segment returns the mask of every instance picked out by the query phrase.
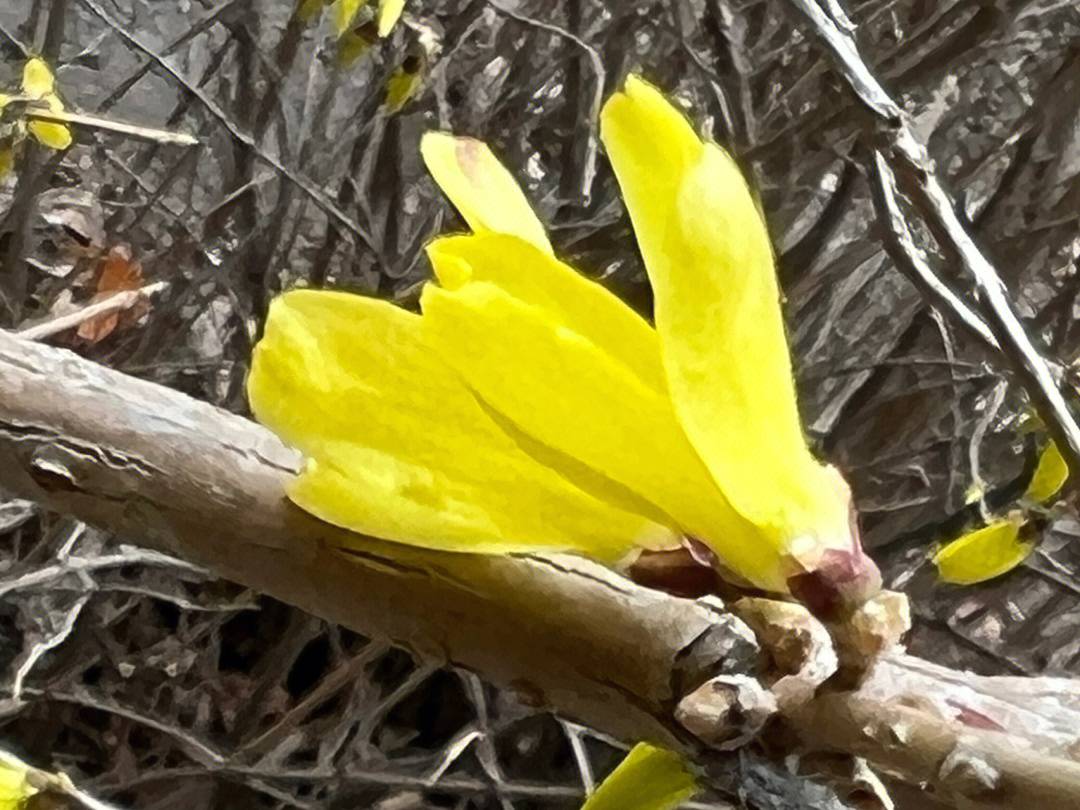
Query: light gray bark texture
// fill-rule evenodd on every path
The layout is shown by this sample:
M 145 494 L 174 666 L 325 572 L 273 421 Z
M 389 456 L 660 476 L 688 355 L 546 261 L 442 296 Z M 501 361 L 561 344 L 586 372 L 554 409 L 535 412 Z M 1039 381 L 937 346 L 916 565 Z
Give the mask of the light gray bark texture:
M 634 584 L 603 568 L 574 557 L 488 556 L 439 553 L 366 538 L 330 526 L 291 506 L 283 486 L 298 470 L 302 459 L 259 425 L 171 390 L 109 370 L 75 355 L 0 332 L 0 487 L 113 530 L 137 543 L 182 556 L 217 573 L 366 634 L 389 638 L 437 661 L 471 668 L 493 683 L 514 688 L 529 701 L 628 741 L 648 739 L 686 751 L 730 778 L 733 760 L 707 750 L 673 720 L 677 701 L 711 676 L 758 674 L 759 648 L 746 626 L 715 601 L 678 599 Z M 965 808 L 1080 807 L 1080 766 L 1073 758 L 1080 719 L 1080 691 L 1074 681 L 1058 679 L 978 678 L 896 653 L 887 655 L 859 691 L 825 694 L 781 722 L 800 750 L 859 755 L 908 785 L 930 785 L 936 795 Z

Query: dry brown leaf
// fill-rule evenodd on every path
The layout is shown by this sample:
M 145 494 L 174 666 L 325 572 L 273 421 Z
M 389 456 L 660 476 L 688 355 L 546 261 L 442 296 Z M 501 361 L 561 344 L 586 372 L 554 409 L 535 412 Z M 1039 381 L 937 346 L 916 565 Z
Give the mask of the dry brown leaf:
M 97 273 L 96 292 L 91 302 L 97 302 L 117 293 L 134 290 L 142 286 L 143 278 L 141 266 L 132 257 L 130 249 L 126 246 L 121 245 L 111 248 L 102 260 Z M 77 330 L 78 337 L 91 343 L 96 343 L 105 338 L 119 327 L 128 325 L 139 319 L 146 311 L 148 304 L 145 300 L 140 300 L 136 305 L 126 309 L 94 316 L 83 322 Z

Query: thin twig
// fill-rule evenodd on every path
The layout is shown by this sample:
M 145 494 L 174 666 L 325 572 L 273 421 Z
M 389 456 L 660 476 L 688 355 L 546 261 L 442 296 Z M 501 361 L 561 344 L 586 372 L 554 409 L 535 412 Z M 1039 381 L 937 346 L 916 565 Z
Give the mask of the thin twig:
M 514 9 L 504 6 L 495 0 L 486 0 L 487 4 L 498 12 L 526 25 L 532 26 L 566 39 L 582 50 L 585 54 L 595 75 L 595 82 L 589 112 L 588 124 L 589 128 L 582 178 L 582 196 L 584 204 L 588 204 L 591 199 L 593 183 L 597 172 L 598 137 L 597 128 L 602 104 L 606 73 L 598 51 L 582 39 L 566 29 L 548 22 L 532 18 Z
M 1080 473 L 1080 428 L 1070 411 L 1058 386 L 1051 365 L 1034 346 L 1010 304 L 1008 291 L 996 270 L 964 227 L 951 200 L 933 172 L 933 165 L 926 147 L 915 136 L 907 115 L 882 87 L 862 58 L 855 42 L 815 0 L 789 0 L 790 4 L 805 16 L 831 52 L 836 68 L 868 110 L 878 119 L 883 147 L 883 160 L 904 181 L 908 193 L 936 237 L 959 261 L 971 277 L 986 309 L 988 328 L 1024 386 L 1036 410 L 1066 459 L 1074 483 Z
M 30 340 L 39 340 L 78 326 L 91 319 L 103 315 L 130 309 L 142 300 L 167 288 L 169 282 L 161 281 L 133 290 L 123 291 L 73 312 L 17 331 L 20 337 Z
M 221 106 L 213 101 L 202 89 L 188 81 L 182 73 L 159 54 L 129 33 L 115 17 L 95 0 L 79 0 L 87 9 L 100 19 L 131 47 L 152 60 L 197 100 L 233 137 L 288 180 L 299 188 L 328 216 L 378 254 L 378 245 L 368 230 L 350 216 L 321 188 L 310 178 L 285 164 L 282 159 L 263 150 L 253 137 L 240 129 Z
M 131 137 L 170 145 L 185 146 L 199 145 L 199 140 L 192 135 L 120 122 L 92 115 L 62 111 L 56 111 L 30 106 L 24 111 L 27 118 L 48 122 L 93 128 Z
M 1000 351 L 1001 347 L 983 318 L 972 309 L 949 287 L 947 283 L 936 275 L 925 259 L 924 254 L 915 242 L 897 198 L 898 191 L 894 173 L 880 151 L 875 151 L 872 186 L 875 193 L 878 211 L 884 213 L 887 237 L 892 257 L 918 285 L 923 294 L 954 315 L 969 331 L 994 350 Z

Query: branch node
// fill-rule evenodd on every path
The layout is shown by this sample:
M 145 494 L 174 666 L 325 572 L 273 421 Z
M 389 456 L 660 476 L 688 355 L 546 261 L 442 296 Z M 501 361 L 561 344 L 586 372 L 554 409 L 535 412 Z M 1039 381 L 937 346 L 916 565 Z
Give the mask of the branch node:
M 778 712 L 777 699 L 753 678 L 745 675 L 720 675 L 709 680 L 680 700 L 675 711 L 675 720 L 686 730 L 703 743 L 718 750 L 731 750 L 743 746 L 756 736 L 767 721 Z

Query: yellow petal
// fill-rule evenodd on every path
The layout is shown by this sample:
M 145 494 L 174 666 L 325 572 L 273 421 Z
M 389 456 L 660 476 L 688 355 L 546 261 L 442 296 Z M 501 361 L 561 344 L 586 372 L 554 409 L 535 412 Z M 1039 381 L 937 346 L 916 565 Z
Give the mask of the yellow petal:
M 44 146 L 57 150 L 67 149 L 72 144 L 72 137 L 69 127 L 63 124 L 39 121 L 31 121 L 28 126 L 30 133 Z M 44 98 L 50 109 L 57 112 L 63 111 L 63 105 L 55 95 L 49 95 Z
M 545 461 L 601 500 L 648 515 L 661 523 L 673 521 L 681 530 L 723 544 L 725 562 L 755 583 L 772 590 L 785 590 L 775 549 L 763 543 L 755 528 L 730 509 L 679 426 L 668 398 L 648 387 L 627 367 L 583 335 L 551 317 L 549 311 L 521 301 L 491 282 L 473 281 L 452 292 L 428 285 L 421 296 L 425 340 L 460 374 L 483 402 L 552 453 Z M 563 466 L 563 460 L 574 460 L 592 473 L 584 478 Z
M 458 210 L 473 231 L 498 233 L 516 236 L 548 253 L 552 250 L 543 227 L 518 184 L 483 142 L 472 138 L 456 137 L 445 133 L 429 132 L 421 140 L 421 152 L 428 169 L 442 190 Z
M 339 38 L 346 34 L 351 28 L 358 12 L 369 0 L 335 0 L 331 8 L 331 16 L 335 32 Z
M 656 332 L 646 321 L 610 291 L 549 254 L 515 237 L 497 234 L 444 237 L 428 244 L 427 251 L 441 285 L 454 291 L 470 280 L 492 282 L 520 301 L 543 309 L 561 325 L 576 332 L 632 371 L 642 382 L 661 396 L 667 396 Z
M 581 810 L 673 810 L 689 799 L 700 790 L 695 778 L 682 758 L 672 752 L 647 744 L 642 743 L 635 746 L 627 756 L 586 801 Z
M 54 91 L 55 83 L 55 77 L 48 65 L 41 58 L 35 57 L 28 60 L 24 67 L 22 85 L 24 93 L 33 98 L 42 98 Z
M 39 791 L 27 784 L 27 772 L 25 767 L 21 767 L 12 759 L 6 757 L 0 763 L 0 810 L 19 810 L 27 799 Z
M 257 418 L 312 459 L 288 493 L 299 506 L 330 522 L 365 534 L 427 547 L 463 551 L 504 552 L 542 549 L 578 551 L 611 562 L 637 546 L 671 542 L 671 535 L 648 520 L 594 499 L 530 457 L 492 421 L 460 379 L 419 340 L 420 318 L 384 302 L 343 293 L 294 290 L 273 301 L 262 340 L 257 345 L 248 384 L 249 400 Z
M 943 581 L 955 584 L 973 584 L 988 580 L 1008 572 L 1024 561 L 1034 547 L 1020 538 L 1021 523 L 1011 519 L 1003 519 L 967 533 L 947 544 L 936 553 L 933 560 Z
M 816 461 L 808 450 L 801 427 L 769 238 L 749 189 L 733 160 L 715 144 L 703 144 L 682 115 L 654 88 L 639 79 L 629 79 L 624 93 L 616 94 L 603 109 L 601 135 L 624 195 L 654 292 L 656 329 L 675 410 L 691 441 L 733 507 L 785 548 L 799 543 L 817 550 L 827 546 L 850 550 L 849 500 L 839 474 Z
M 409 71 L 399 67 L 386 83 L 385 105 L 391 113 L 396 113 L 412 98 L 421 84 L 421 74 L 416 71 Z
M 378 36 L 383 37 L 388 35 L 402 14 L 405 4 L 405 0 L 380 0 L 378 15 Z
M 1063 487 L 1069 476 L 1068 467 L 1056 444 L 1051 439 L 1040 455 L 1035 472 L 1024 494 L 1025 499 L 1033 503 L 1044 503 L 1051 500 Z

